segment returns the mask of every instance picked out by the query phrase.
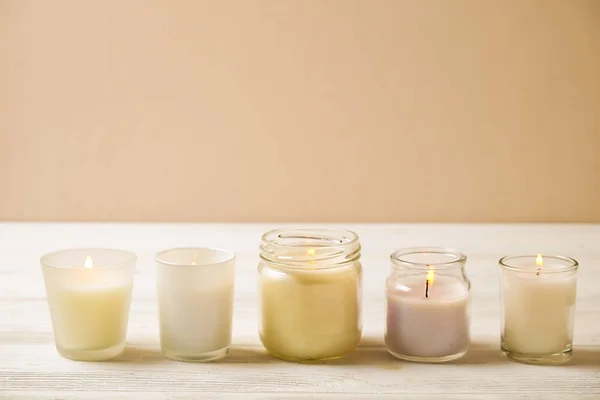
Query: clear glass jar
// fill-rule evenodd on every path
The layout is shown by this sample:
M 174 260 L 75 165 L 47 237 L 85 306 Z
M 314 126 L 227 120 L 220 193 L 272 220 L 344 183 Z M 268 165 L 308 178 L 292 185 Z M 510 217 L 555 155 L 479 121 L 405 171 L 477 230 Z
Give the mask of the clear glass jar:
M 465 273 L 466 256 L 454 250 L 434 247 L 400 249 L 391 255 L 392 271 L 386 282 L 386 294 L 387 320 L 385 334 L 386 347 L 393 356 L 405 360 L 423 362 L 444 362 L 454 360 L 464 355 L 468 350 L 470 339 L 470 316 L 469 312 L 470 282 Z
M 274 230 L 263 235 L 262 240 L 259 267 L 260 339 L 269 353 L 286 360 L 322 360 L 342 357 L 355 350 L 361 338 L 362 326 L 361 314 L 362 292 L 362 267 L 359 261 L 361 249 L 357 235 L 351 231 L 335 229 L 292 229 Z
M 573 331 L 575 309 L 578 262 L 570 257 L 537 254 L 539 255 L 508 256 L 500 259 L 502 311 L 501 326 L 501 353 L 507 358 L 514 361 L 532 364 L 560 364 L 570 360 L 572 353 Z

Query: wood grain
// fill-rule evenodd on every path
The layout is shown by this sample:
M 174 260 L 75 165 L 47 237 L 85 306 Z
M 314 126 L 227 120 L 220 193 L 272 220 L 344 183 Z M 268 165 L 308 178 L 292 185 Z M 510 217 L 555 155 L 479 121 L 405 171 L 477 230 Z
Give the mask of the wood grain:
M 256 277 L 257 247 L 261 233 L 274 226 L 255 224 L 0 224 L 0 399 L 78 399 L 82 398 L 127 399 L 131 398 L 160 399 L 224 398 L 229 399 L 312 399 L 316 398 L 347 399 L 479 399 L 534 398 L 563 399 L 600 398 L 600 262 L 600 225 L 345 225 L 359 233 L 363 245 L 364 285 L 364 335 L 358 351 L 342 360 L 301 364 L 282 362 L 266 354 L 257 337 Z M 460 249 L 469 256 L 467 269 L 473 285 L 472 318 L 472 346 L 467 356 L 451 364 L 431 365 L 401 362 L 388 355 L 383 346 L 383 282 L 389 271 L 388 256 L 396 248 L 415 245 L 441 245 Z M 55 351 L 39 263 L 39 255 L 55 249 L 83 246 L 104 246 L 130 249 L 139 255 L 128 336 L 128 346 L 124 356 L 115 361 L 100 363 L 79 363 L 61 358 Z M 188 364 L 164 360 L 159 353 L 155 296 L 153 254 L 161 249 L 186 245 L 215 246 L 231 249 L 238 254 L 236 284 L 233 347 L 231 356 L 221 362 L 209 364 Z M 527 366 L 506 361 L 499 355 L 499 298 L 497 260 L 506 253 L 550 252 L 572 256 L 580 260 L 574 355 L 571 364 L 555 367 Z

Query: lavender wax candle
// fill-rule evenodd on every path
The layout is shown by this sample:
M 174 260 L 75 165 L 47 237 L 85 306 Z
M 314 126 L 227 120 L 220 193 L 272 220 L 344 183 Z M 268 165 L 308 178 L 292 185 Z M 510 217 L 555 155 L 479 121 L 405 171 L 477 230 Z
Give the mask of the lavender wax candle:
M 388 351 L 395 357 L 411 361 L 432 362 L 443 362 L 457 359 L 466 353 L 470 342 L 469 327 L 469 314 L 468 309 L 470 284 L 464 273 L 465 256 L 452 250 L 437 248 L 417 248 L 398 251 L 391 255 L 393 270 L 386 284 L 387 320 L 385 340 Z

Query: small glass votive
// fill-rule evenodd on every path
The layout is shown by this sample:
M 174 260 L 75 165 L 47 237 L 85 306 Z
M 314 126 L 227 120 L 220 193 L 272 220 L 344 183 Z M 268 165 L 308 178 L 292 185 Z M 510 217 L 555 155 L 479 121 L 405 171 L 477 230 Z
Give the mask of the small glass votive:
M 514 361 L 531 364 L 560 364 L 569 360 L 572 353 L 573 331 L 576 296 L 576 274 L 579 262 L 569 257 L 545 255 L 508 256 L 499 260 L 501 275 L 502 316 L 501 329 L 501 352 L 507 358 Z
M 410 361 L 439 363 L 458 359 L 468 351 L 470 340 L 470 322 L 469 305 L 470 283 L 465 272 L 466 256 L 454 250 L 434 247 L 400 249 L 391 255 L 392 271 L 386 282 L 387 323 L 385 333 L 385 341 L 388 352 L 397 358 Z
M 218 360 L 228 355 L 231 343 L 234 289 L 235 255 L 230 251 L 208 248 L 179 248 L 162 251 L 156 255 L 157 271 L 157 287 L 161 349 L 164 356 L 170 359 L 189 362 L 205 362 Z
M 57 350 L 61 356 L 78 361 L 98 361 L 111 359 L 120 355 L 124 351 L 136 260 L 136 255 L 131 252 L 111 249 L 74 249 L 58 251 L 41 256 L 41 263 Z
M 293 361 L 332 359 L 342 357 L 354 351 L 359 344 L 362 330 L 361 314 L 362 272 L 358 235 L 350 231 L 334 229 L 292 229 L 275 230 L 264 234 L 262 238 L 259 268 L 259 296 L 260 318 L 259 332 L 261 340 L 268 352 L 282 359 Z

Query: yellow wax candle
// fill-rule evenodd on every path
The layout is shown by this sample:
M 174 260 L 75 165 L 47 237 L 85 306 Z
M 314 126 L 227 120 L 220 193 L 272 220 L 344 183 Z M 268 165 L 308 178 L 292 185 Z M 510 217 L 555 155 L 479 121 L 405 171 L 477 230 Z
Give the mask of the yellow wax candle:
M 57 349 L 62 356 L 76 360 L 91 361 L 106 360 L 120 355 L 124 349 L 136 257 L 132 253 L 106 249 L 77 249 L 51 253 L 42 257 L 42 264 L 48 301 Z M 94 264 L 94 260 L 98 260 L 99 264 Z
M 340 357 L 354 351 L 360 341 L 361 333 L 360 301 L 361 291 L 361 265 L 357 262 L 349 266 L 321 270 L 317 269 L 304 271 L 283 271 L 273 268 L 264 268 L 261 277 L 261 340 L 268 351 L 282 358 L 294 360 L 324 359 Z
M 341 229 L 303 228 L 285 228 L 267 232 L 262 238 L 259 271 L 259 291 L 261 315 L 260 322 L 260 337 L 263 344 L 270 353 L 287 360 L 321 360 L 342 357 L 355 350 L 361 338 L 362 267 L 360 263 L 360 244 L 356 233 Z

